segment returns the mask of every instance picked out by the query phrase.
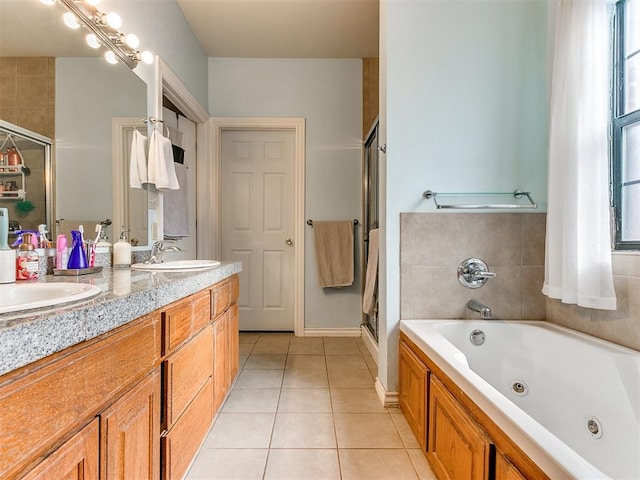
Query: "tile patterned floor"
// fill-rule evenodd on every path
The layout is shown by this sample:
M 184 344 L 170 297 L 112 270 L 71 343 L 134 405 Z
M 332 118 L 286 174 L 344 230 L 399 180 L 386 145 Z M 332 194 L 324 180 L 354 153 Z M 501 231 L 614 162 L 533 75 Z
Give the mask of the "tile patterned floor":
M 186 477 L 189 480 L 436 480 L 399 408 L 382 408 L 374 388 L 375 363 L 360 338 L 300 338 L 287 334 L 240 334 L 240 374 Z

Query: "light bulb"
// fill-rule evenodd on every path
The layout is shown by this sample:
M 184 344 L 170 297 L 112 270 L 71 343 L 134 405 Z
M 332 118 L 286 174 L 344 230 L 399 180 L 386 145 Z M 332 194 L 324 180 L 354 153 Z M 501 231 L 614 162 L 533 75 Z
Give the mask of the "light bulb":
M 111 12 L 106 15 L 105 20 L 107 24 L 107 25 L 116 30 L 120 28 L 122 24 L 122 20 L 120 16 L 116 13 L 115 12 Z
M 104 56 L 106 61 L 111 64 L 115 64 L 118 63 L 118 60 L 114 52 L 110 50 L 109 50 L 105 52 Z
M 56 0 L 40 0 L 40 2 L 46 5 L 52 5 L 56 3 Z
M 86 36 L 86 43 L 92 48 L 96 49 L 100 47 L 101 43 L 98 39 L 95 34 L 91 33 Z
M 139 38 L 134 34 L 130 34 L 126 35 L 125 40 L 126 45 L 133 49 L 137 49 L 140 43 Z
M 81 26 L 74 14 L 70 12 L 68 12 L 63 15 L 63 20 L 65 24 L 66 25 L 70 28 L 73 29 L 77 29 Z
M 140 54 L 140 57 L 143 63 L 147 64 L 151 64 L 154 62 L 154 58 L 153 54 L 150 51 L 146 50 Z

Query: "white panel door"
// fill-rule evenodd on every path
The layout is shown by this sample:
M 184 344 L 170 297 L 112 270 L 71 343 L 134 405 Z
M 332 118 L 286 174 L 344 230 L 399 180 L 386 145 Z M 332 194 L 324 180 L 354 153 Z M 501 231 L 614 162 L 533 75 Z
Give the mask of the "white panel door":
M 241 330 L 276 331 L 294 331 L 293 298 L 294 262 L 296 243 L 293 237 L 294 227 L 294 130 L 223 130 L 221 145 L 222 196 L 221 201 L 221 247 L 223 260 L 242 261 L 239 305 Z

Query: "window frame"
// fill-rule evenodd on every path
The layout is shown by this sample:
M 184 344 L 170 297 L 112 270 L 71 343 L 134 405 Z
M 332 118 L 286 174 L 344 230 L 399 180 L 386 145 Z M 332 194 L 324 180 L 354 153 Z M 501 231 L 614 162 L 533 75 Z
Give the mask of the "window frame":
M 624 89 L 622 88 L 625 77 L 624 41 L 625 35 L 625 6 L 628 0 L 618 0 L 615 5 L 615 11 L 613 25 L 613 54 L 611 100 L 611 159 L 610 163 L 611 175 L 611 190 L 613 218 L 613 250 L 640 250 L 640 240 L 622 240 L 622 212 L 623 144 L 623 132 L 626 127 L 636 124 L 640 124 L 640 109 L 624 114 Z

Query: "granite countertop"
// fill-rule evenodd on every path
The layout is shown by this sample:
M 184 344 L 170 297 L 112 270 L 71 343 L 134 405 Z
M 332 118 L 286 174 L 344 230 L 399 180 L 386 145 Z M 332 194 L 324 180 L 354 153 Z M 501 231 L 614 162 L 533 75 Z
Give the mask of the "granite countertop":
M 145 272 L 128 269 L 114 269 L 106 266 L 102 272 L 75 277 L 46 275 L 38 282 L 68 282 L 89 283 L 99 287 L 103 292 L 89 300 L 67 305 L 0 314 L 0 375 L 4 374 L 83 341 L 91 339 L 208 287 L 241 271 L 241 262 L 223 262 L 218 268 L 194 272 Z

